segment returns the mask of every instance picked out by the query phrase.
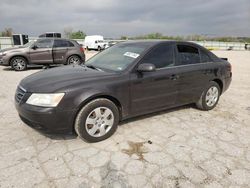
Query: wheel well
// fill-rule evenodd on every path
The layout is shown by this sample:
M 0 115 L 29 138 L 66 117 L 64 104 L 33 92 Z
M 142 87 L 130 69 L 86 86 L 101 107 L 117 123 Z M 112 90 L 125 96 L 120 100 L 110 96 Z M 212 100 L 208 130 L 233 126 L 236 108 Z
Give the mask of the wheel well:
M 215 79 L 212 81 L 216 82 L 220 87 L 221 91 L 222 94 L 223 88 L 223 82 L 219 79 Z
M 103 98 L 107 99 L 111 101 L 117 106 L 119 113 L 119 118 L 121 121 L 122 117 L 122 106 L 120 102 L 115 98 L 109 95 L 97 95 L 99 96 L 94 96 L 89 98 L 86 100 L 80 105 L 78 110 L 74 117 L 74 122 L 75 120 L 77 116 L 77 115 L 83 106 L 84 106 L 91 101 L 96 99 Z M 74 124 L 73 126 L 73 132 L 74 130 Z
M 13 58 L 20 57 L 24 58 L 26 61 L 28 65 L 29 63 L 28 59 L 24 56 L 20 55 L 16 55 L 12 57 L 11 57 L 9 61 L 9 65 L 12 65 L 10 64 Z
M 77 54 L 71 54 L 69 57 L 68 55 L 67 62 L 69 58 L 73 56 L 77 56 L 78 57 L 82 60 L 81 56 Z

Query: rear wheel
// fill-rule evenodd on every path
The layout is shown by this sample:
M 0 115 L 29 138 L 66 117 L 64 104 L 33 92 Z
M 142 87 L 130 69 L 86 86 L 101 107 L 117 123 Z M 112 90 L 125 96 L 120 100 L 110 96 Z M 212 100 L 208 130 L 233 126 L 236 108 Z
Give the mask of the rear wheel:
M 103 98 L 99 98 L 101 99 L 96 99 L 90 102 L 81 109 L 76 118 L 75 123 L 75 130 L 79 137 L 89 142 L 96 142 L 101 141 L 109 137 L 116 131 L 119 120 L 119 114 L 118 109 L 115 104 L 111 101 L 107 99 Z
M 101 47 L 99 45 L 98 47 L 98 51 L 101 51 Z
M 81 58 L 76 55 L 73 55 L 69 57 L 67 61 L 67 64 L 72 64 L 77 65 L 81 64 Z
M 13 59 L 12 57 L 10 64 L 12 68 L 16 71 L 22 71 L 27 69 L 27 60 L 25 58 L 21 57 L 14 57 Z
M 214 108 L 217 104 L 219 100 L 221 92 L 221 88 L 220 87 L 216 82 L 212 81 L 209 84 L 209 85 L 203 92 L 199 100 L 196 104 L 197 107 L 202 110 L 210 110 Z

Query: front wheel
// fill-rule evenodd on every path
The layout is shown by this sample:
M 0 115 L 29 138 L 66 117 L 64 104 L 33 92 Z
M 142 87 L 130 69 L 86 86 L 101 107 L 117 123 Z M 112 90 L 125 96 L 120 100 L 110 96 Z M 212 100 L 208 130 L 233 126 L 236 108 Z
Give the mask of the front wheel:
M 199 109 L 208 111 L 209 110 L 213 109 L 217 104 L 219 100 L 221 92 L 221 88 L 220 87 L 216 82 L 212 81 L 209 84 L 209 85 L 203 92 L 199 100 L 196 104 L 196 105 Z
M 81 64 L 81 58 L 76 55 L 73 55 L 69 57 L 67 61 L 67 64 L 70 65 L 70 64 L 77 65 Z
M 79 137 L 89 142 L 98 142 L 108 138 L 109 137 L 116 131 L 118 125 L 119 119 L 119 112 L 117 107 L 113 102 L 109 100 L 104 98 L 99 98 L 101 99 L 96 99 L 90 102 L 81 109 L 76 118 L 75 123 L 75 130 Z
M 13 59 L 12 57 L 10 64 L 12 68 L 16 71 L 22 71 L 27 69 L 27 60 L 25 58 L 21 57 L 14 57 Z

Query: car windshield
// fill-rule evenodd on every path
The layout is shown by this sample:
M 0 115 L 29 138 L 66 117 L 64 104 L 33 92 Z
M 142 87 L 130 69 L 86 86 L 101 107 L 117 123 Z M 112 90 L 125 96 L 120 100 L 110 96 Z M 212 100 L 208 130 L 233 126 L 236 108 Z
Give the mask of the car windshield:
M 31 41 L 22 46 L 22 47 L 26 48 L 24 47 L 29 47 L 34 44 L 35 41 Z
M 96 55 L 87 61 L 86 61 L 85 65 L 88 66 L 97 67 L 95 68 L 105 69 L 113 71 L 119 72 L 124 70 L 138 58 L 142 53 L 144 51 L 148 48 L 148 45 L 145 45 L 145 43 L 121 43 L 109 48 L 102 52 Z

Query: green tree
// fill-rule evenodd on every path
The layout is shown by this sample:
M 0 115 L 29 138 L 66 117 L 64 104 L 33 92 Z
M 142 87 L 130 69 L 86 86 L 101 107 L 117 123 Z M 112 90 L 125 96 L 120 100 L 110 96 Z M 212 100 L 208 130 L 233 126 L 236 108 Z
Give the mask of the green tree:
M 123 40 L 127 40 L 129 38 L 126 36 L 121 36 L 120 39 Z
M 73 39 L 84 39 L 86 35 L 83 31 L 80 30 L 76 32 L 72 32 L 70 35 L 70 38 Z

